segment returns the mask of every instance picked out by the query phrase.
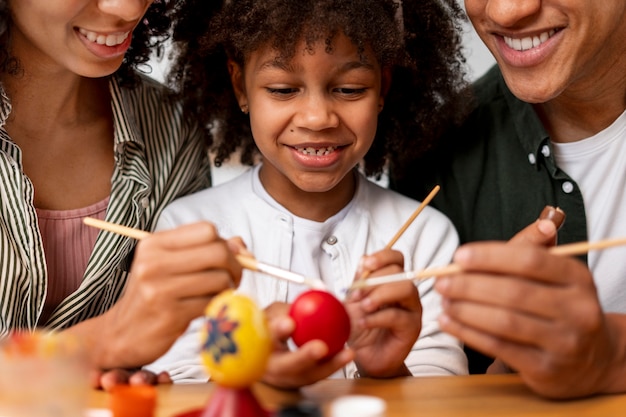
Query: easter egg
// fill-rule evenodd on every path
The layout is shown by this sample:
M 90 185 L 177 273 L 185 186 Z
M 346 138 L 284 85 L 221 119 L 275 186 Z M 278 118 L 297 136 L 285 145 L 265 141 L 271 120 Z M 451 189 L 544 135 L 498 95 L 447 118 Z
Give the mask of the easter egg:
M 335 297 L 327 291 L 315 290 L 310 290 L 304 292 L 297 297 L 290 307 L 289 314 L 295 323 L 295 329 L 291 336 L 294 342 L 298 347 L 311 340 L 317 339 L 323 341 L 328 347 L 328 352 L 324 359 L 328 359 L 342 350 L 350 334 L 350 319 L 344 305 Z
M 242 388 L 247 387 L 262 377 L 271 351 L 272 344 L 268 324 L 264 313 L 249 297 L 237 293 L 232 290 L 226 290 L 212 299 L 205 311 L 204 323 L 201 332 L 201 359 L 210 376 L 211 380 L 222 386 L 233 388 Z

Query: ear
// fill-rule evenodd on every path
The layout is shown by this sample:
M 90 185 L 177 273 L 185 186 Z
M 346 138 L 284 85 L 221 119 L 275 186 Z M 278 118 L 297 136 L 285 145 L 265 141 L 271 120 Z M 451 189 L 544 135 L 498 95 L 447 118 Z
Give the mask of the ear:
M 245 89 L 245 85 L 243 71 L 242 67 L 237 63 L 231 59 L 228 59 L 227 64 L 228 69 L 234 93 L 241 108 L 247 108 L 248 104 L 247 95 Z
M 381 70 L 381 87 L 379 99 L 379 113 L 383 108 L 386 95 L 391 87 L 392 77 L 391 72 L 392 74 L 391 68 L 386 67 Z

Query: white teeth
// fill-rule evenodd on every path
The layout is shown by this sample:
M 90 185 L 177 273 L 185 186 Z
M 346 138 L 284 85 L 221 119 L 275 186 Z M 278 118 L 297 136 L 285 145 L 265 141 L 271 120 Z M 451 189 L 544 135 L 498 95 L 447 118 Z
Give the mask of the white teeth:
M 117 34 L 113 34 L 109 35 L 100 34 L 80 28 L 79 32 L 83 35 L 90 41 L 96 43 L 100 45 L 115 46 L 120 44 L 124 42 L 127 38 L 131 32 L 126 32 Z
M 531 48 L 533 47 L 533 43 L 532 38 L 528 37 L 526 38 L 524 38 L 521 40 L 521 44 L 522 50 L 526 50 Z
M 517 51 L 523 51 L 531 49 L 540 45 L 546 41 L 556 33 L 554 29 L 547 32 L 544 32 L 537 36 L 521 38 L 522 39 L 508 37 L 504 36 L 504 40 L 507 45 L 511 48 Z
M 313 155 L 320 156 L 327 155 L 331 153 L 336 150 L 337 146 L 330 146 L 326 147 L 318 148 L 310 147 L 304 148 L 298 147 L 295 149 L 302 153 L 308 155 Z

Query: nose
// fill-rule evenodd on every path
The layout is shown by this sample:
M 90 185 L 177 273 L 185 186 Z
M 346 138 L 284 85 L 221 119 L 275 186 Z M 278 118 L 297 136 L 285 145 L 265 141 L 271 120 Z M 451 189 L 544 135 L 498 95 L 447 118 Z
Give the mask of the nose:
M 153 2 L 153 0 L 98 0 L 98 6 L 101 11 L 106 14 L 118 17 L 126 21 L 137 21 L 142 18 L 148 8 Z
M 485 8 L 485 12 L 488 19 L 503 27 L 511 27 L 522 22 L 526 19 L 535 15 L 540 11 L 542 0 L 488 0 Z M 469 2 L 473 0 L 465 0 Z
M 332 102 L 332 98 L 323 93 L 310 93 L 301 98 L 298 110 L 294 118 L 294 123 L 299 127 L 315 131 L 320 131 L 329 128 L 337 127 L 339 123 L 339 118 Z

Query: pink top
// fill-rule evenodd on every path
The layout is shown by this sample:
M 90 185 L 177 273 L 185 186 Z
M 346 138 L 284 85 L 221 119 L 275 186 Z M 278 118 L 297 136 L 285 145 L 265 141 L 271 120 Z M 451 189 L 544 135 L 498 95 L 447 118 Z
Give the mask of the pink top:
M 104 220 L 109 199 L 107 198 L 90 206 L 82 208 L 69 210 L 50 210 L 36 209 L 38 217 L 40 231 L 46 256 L 46 262 L 48 273 L 48 286 L 44 310 L 38 323 L 46 323 L 51 314 L 61 301 L 78 288 L 82 282 L 89 258 L 93 249 L 99 230 L 83 224 L 83 218 L 92 217 Z

